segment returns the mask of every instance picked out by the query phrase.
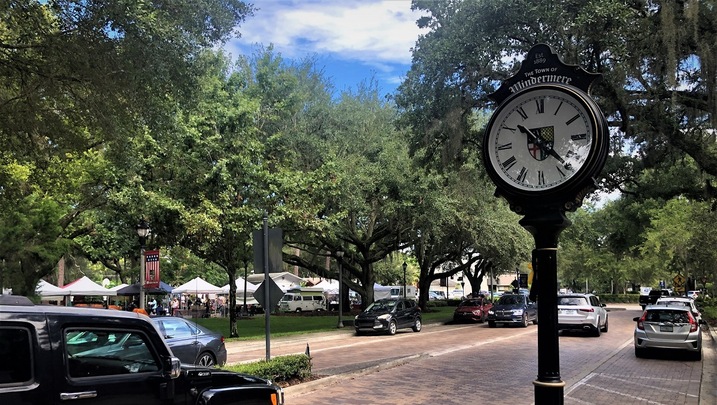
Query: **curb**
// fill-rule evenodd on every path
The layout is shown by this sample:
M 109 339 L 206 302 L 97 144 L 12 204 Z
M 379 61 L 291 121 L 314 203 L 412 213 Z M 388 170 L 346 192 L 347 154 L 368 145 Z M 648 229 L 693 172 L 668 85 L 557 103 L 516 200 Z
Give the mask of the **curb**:
M 708 332 L 709 339 L 703 343 L 702 374 L 701 378 L 699 404 L 710 405 L 717 404 L 717 332 L 714 327 L 709 327 Z

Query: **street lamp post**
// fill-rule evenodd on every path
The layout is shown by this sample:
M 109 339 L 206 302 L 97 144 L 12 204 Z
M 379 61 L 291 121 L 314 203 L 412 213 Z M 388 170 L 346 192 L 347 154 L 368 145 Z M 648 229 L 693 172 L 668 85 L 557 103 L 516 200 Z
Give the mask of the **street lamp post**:
M 402 267 L 403 267 L 403 297 L 405 298 L 407 297 L 406 292 L 406 276 L 407 264 L 404 260 Z
M 140 243 L 140 277 L 139 302 L 140 308 L 145 309 L 145 264 L 144 255 L 146 240 L 151 231 L 150 227 L 144 219 L 142 219 L 136 228 L 137 233 L 139 237 Z
M 336 253 L 337 258 L 339 275 L 338 298 L 338 319 L 337 328 L 343 328 L 344 326 L 342 318 L 343 308 L 342 285 L 343 284 L 342 277 L 342 260 L 344 252 L 339 249 Z

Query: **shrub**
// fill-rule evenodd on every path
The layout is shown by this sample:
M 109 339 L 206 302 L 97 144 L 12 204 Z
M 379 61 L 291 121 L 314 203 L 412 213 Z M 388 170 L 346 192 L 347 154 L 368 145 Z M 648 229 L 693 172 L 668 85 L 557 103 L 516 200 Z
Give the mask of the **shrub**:
M 272 380 L 274 382 L 284 382 L 296 379 L 302 379 L 309 378 L 312 374 L 310 358 L 303 354 L 299 355 L 293 355 L 276 357 L 268 361 L 264 360 L 253 363 L 247 363 L 223 366 L 223 369 L 252 375 Z

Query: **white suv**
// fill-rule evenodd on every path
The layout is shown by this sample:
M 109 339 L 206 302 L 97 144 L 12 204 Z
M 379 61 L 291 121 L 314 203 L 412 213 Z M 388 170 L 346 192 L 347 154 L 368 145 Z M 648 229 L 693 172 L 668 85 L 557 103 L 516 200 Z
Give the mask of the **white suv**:
M 590 331 L 595 336 L 600 336 L 601 332 L 608 332 L 608 313 L 605 308 L 605 304 L 601 304 L 599 298 L 592 294 L 558 294 L 558 330 L 583 330 Z

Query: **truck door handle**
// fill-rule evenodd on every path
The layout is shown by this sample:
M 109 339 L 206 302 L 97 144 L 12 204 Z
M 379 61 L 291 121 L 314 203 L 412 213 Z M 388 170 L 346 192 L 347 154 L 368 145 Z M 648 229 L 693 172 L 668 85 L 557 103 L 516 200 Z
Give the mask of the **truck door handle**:
M 67 393 L 60 393 L 60 399 L 64 401 L 65 400 L 71 400 L 82 399 L 93 398 L 97 397 L 97 392 L 95 391 L 83 391 L 85 392 Z

